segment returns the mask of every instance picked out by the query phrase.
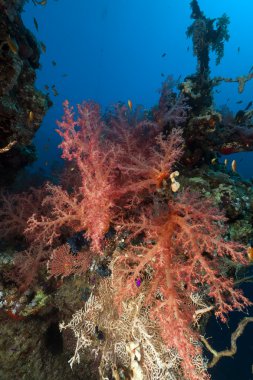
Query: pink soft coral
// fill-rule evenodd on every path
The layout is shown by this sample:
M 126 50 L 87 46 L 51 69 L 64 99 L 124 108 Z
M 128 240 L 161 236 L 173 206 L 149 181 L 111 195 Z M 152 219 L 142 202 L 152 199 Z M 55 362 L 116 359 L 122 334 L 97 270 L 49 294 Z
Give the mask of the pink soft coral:
M 113 279 L 116 292 L 116 301 L 119 306 L 123 300 L 135 295 L 142 290 L 146 296 L 146 304 L 149 308 L 151 316 L 158 322 L 162 336 L 168 347 L 176 348 L 183 361 L 182 365 L 188 379 L 200 379 L 193 364 L 194 359 L 200 352 L 200 346 L 194 345 L 193 341 L 198 339 L 198 335 L 191 329 L 197 307 L 192 301 L 196 295 L 205 297 L 209 296 L 215 306 L 215 314 L 224 321 L 228 312 L 236 309 L 241 310 L 250 303 L 243 295 L 241 291 L 233 288 L 233 280 L 225 277 L 220 273 L 221 257 L 228 257 L 239 263 L 246 263 L 244 247 L 238 243 L 228 242 L 223 239 L 225 217 L 220 211 L 213 207 L 210 202 L 187 190 L 168 203 L 161 202 L 154 214 L 154 208 L 145 208 L 130 221 L 128 219 L 121 227 L 130 231 L 129 246 L 125 254 L 118 255 L 114 260 L 113 267 Z M 145 236 L 136 244 L 136 234 Z M 142 282 L 139 287 L 136 283 L 137 279 Z M 135 243 L 131 243 L 135 237 Z
M 19 236 L 24 234 L 24 231 L 27 225 L 27 221 L 32 214 L 40 211 L 40 205 L 43 199 L 44 195 L 44 188 L 39 189 L 31 188 L 28 192 L 24 192 L 19 194 L 7 193 L 3 191 L 0 192 L 0 237 L 4 239 L 8 239 Z
M 78 116 L 76 120 L 72 109 L 66 100 L 64 104 L 64 114 L 63 121 L 58 122 L 59 129 L 57 130 L 63 140 L 59 147 L 63 150 L 62 158 L 71 162 L 79 180 L 78 186 L 75 182 L 70 192 L 65 190 L 61 187 L 50 184 L 46 186 L 47 195 L 42 203 L 43 208 L 41 213 L 32 215 L 29 219 L 26 231 L 27 236 L 38 241 L 44 241 L 46 245 L 52 245 L 55 239 L 59 238 L 64 227 L 67 227 L 73 231 L 85 230 L 86 237 L 90 239 L 92 251 L 102 253 L 102 240 L 112 223 L 117 223 L 124 209 L 137 202 L 142 200 L 145 193 L 154 193 L 161 184 L 163 179 L 167 179 L 172 170 L 172 166 L 182 153 L 182 130 L 173 130 L 169 138 L 163 138 L 157 125 L 149 120 L 129 120 L 125 107 L 117 107 L 106 125 L 102 119 L 99 106 L 91 102 L 78 105 Z
M 58 122 L 59 129 L 57 130 L 63 140 L 59 147 L 62 149 L 62 158 L 72 162 L 78 177 L 78 186 L 74 183 L 70 193 L 61 187 L 50 184 L 47 185 L 47 195 L 43 202 L 43 211 L 40 215 L 34 214 L 28 221 L 28 226 L 26 230 L 27 235 L 51 245 L 55 239 L 61 235 L 63 228 L 68 228 L 73 231 L 86 230 L 86 235 L 91 241 L 91 246 L 94 251 L 101 252 L 101 240 L 109 228 L 110 223 L 112 219 L 112 209 L 114 205 L 116 196 L 113 178 L 113 173 L 115 165 L 115 152 L 111 146 L 104 140 L 102 136 L 104 125 L 100 115 L 100 111 L 99 106 L 93 103 L 84 103 L 78 107 L 79 117 L 75 121 L 73 111 L 66 100 L 64 104 L 64 114 L 63 121 Z
M 76 164 L 81 182 L 78 192 L 74 197 L 77 201 L 79 210 L 76 210 L 79 220 L 82 221 L 82 229 L 87 230 L 86 236 L 91 239 L 93 250 L 101 251 L 101 240 L 109 228 L 112 217 L 112 211 L 117 195 L 115 192 L 113 177 L 116 159 L 116 149 L 103 138 L 104 125 L 100 113 L 100 109 L 98 105 L 94 103 L 84 103 L 78 106 L 79 117 L 75 121 L 72 108 L 69 108 L 67 100 L 64 104 L 64 117 L 62 122 L 58 122 L 59 129 L 57 130 L 63 140 L 60 146 L 63 152 L 62 157 Z

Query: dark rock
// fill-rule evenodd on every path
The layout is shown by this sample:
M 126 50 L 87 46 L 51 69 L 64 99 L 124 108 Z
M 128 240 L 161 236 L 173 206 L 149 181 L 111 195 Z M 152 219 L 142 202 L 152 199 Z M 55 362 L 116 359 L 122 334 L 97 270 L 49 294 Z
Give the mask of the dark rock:
M 35 70 L 39 68 L 40 49 L 38 43 L 33 35 L 24 25 L 20 15 L 22 11 L 25 1 L 0 0 L 0 79 L 1 83 L 0 94 L 0 186 L 10 183 L 15 177 L 19 170 L 36 159 L 35 149 L 31 143 L 35 133 L 38 129 L 48 108 L 52 104 L 47 96 L 35 88 L 36 73 Z M 9 144 L 12 144 L 7 151 L 1 151 L 1 149 L 8 147 Z

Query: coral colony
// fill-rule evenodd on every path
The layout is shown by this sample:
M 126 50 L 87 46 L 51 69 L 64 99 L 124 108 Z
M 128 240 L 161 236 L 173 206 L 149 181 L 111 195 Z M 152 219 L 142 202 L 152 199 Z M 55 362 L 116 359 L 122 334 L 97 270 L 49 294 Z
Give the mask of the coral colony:
M 234 116 L 226 117 L 213 108 L 212 88 L 226 78 L 210 78 L 209 59 L 210 49 L 217 53 L 217 64 L 223 56 L 224 41 L 228 40 L 228 19 L 226 15 L 216 19 L 207 19 L 195 1 L 191 2 L 193 23 L 186 32 L 193 38 L 194 53 L 197 58 L 197 72 L 183 80 L 176 92 L 172 78 L 168 78 L 162 87 L 159 105 L 147 113 L 123 104 L 117 104 L 103 116 L 98 103 L 84 102 L 75 109 L 65 100 L 63 118 L 58 123 L 57 133 L 63 138 L 60 147 L 66 166 L 57 184 L 49 183 L 23 194 L 1 194 L 1 238 L 9 239 L 24 235 L 23 248 L 15 256 L 12 279 L 22 292 L 34 287 L 46 272 L 52 278 L 63 279 L 55 282 L 55 292 L 70 276 L 86 278 L 86 286 L 82 296 L 83 307 L 59 325 L 64 334 L 71 329 L 76 339 L 76 347 L 70 360 L 71 366 L 84 360 L 84 353 L 89 352 L 99 360 L 99 376 L 103 378 L 128 379 L 176 379 L 201 380 L 208 379 L 208 362 L 203 352 L 205 339 L 200 332 L 201 321 L 212 313 L 222 322 L 227 322 L 228 313 L 234 310 L 245 310 L 251 303 L 234 284 L 235 268 L 242 268 L 248 261 L 246 245 L 231 240 L 227 223 L 231 213 L 227 212 L 227 193 L 216 202 L 211 191 L 203 193 L 203 183 L 214 182 L 207 176 L 191 182 L 194 172 L 208 171 L 210 166 L 217 167 L 215 189 L 226 179 L 233 182 L 234 171 L 223 168 L 223 179 L 217 178 L 218 168 L 217 157 L 220 152 L 234 152 L 252 149 L 253 134 L 247 129 L 251 121 L 251 113 L 243 112 L 240 124 Z M 237 80 L 240 86 L 251 78 L 243 77 Z

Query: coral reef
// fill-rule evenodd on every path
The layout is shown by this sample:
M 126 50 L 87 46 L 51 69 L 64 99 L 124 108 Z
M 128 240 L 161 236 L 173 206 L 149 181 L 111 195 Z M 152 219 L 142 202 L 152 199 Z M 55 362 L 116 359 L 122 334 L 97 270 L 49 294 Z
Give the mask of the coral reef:
M 0 24 L 0 60 L 1 64 L 0 75 L 1 84 L 0 95 L 0 153 L 1 157 L 0 166 L 0 186 L 5 185 L 14 179 L 17 174 L 18 170 L 36 159 L 35 148 L 32 144 L 32 140 L 36 131 L 39 127 L 46 112 L 51 104 L 49 98 L 35 88 L 36 70 L 39 66 L 40 51 L 36 40 L 32 34 L 24 25 L 20 15 L 25 1 L 18 1 L 0 0 L 0 11 L 1 15 Z
M 11 373 L 10 362 L 18 361 L 17 374 L 25 380 L 31 371 L 35 371 L 35 378 L 73 378 L 70 369 L 66 369 L 67 356 L 76 378 L 88 378 L 199 380 L 209 379 L 208 362 L 204 354 L 204 347 L 220 358 L 225 354 L 214 351 L 203 336 L 207 319 L 212 313 L 222 322 L 228 322 L 228 314 L 236 310 L 240 312 L 252 306 L 239 287 L 243 281 L 251 281 L 252 244 L 250 238 L 253 232 L 253 194 L 251 181 L 243 181 L 236 172 L 236 162 L 229 168 L 227 162 L 219 163 L 219 154 L 252 149 L 251 109 L 234 116 L 227 110 L 214 110 L 212 92 L 220 80 L 210 79 L 209 52 L 216 51 L 218 64 L 223 54 L 224 43 L 228 38 L 228 19 L 226 15 L 214 20 L 207 18 L 200 9 L 197 0 L 191 2 L 193 23 L 187 31 L 193 39 L 194 54 L 197 58 L 197 73 L 186 78 L 178 87 L 181 92 L 175 91 L 175 83 L 170 76 L 163 84 L 159 104 L 147 113 L 117 104 L 104 114 L 95 102 L 85 102 L 77 107 L 77 113 L 65 100 L 63 119 L 57 123 L 57 131 L 62 139 L 60 146 L 66 165 L 57 184 L 47 183 L 19 194 L 9 194 L 5 188 L 0 197 L 0 232 L 3 255 L 1 262 L 0 316 L 5 322 L 8 330 L 3 341 L 4 346 L 13 350 L 12 358 L 1 365 L 3 378 Z M 7 38 L 6 57 L 15 59 L 22 42 Z M 11 349 L 10 342 L 18 324 L 24 330 L 27 340 L 24 345 L 22 335 Z M 26 56 L 26 64 L 35 70 L 38 59 L 35 42 L 34 55 Z M 7 139 L 2 155 L 10 153 L 19 145 Z M 20 363 L 26 351 L 30 353 L 30 359 L 26 369 Z M 28 121 L 35 125 L 34 111 L 29 109 Z M 36 371 L 47 361 L 47 367 L 41 376 Z M 29 133 L 27 138 L 18 136 L 24 145 L 29 139 Z M 14 13 L 4 7 L 5 17 Z M 64 367 L 58 364 L 65 360 Z
M 216 189 L 209 185 L 209 192 L 197 193 L 197 185 L 205 186 L 205 177 L 201 181 L 193 180 L 195 191 L 189 189 L 190 180 L 186 174 L 181 179 L 178 171 L 173 171 L 183 153 L 182 129 L 187 118 L 188 106 L 183 111 L 183 117 L 174 119 L 169 115 L 168 126 L 160 125 L 149 119 L 132 113 L 124 106 L 118 105 L 103 118 L 97 105 L 90 102 L 79 105 L 77 118 L 70 106 L 65 101 L 63 121 L 58 122 L 63 158 L 72 164 L 65 169 L 62 185 L 48 184 L 38 190 L 32 189 L 25 195 L 2 195 L 2 211 L 5 215 L 1 227 L 7 240 L 15 234 L 25 235 L 27 247 L 15 256 L 12 280 L 23 292 L 41 282 L 46 263 L 52 277 L 88 274 L 87 289 L 83 295 L 85 303 L 84 310 L 76 313 L 67 325 L 60 326 L 72 328 L 78 340 L 72 363 L 78 361 L 82 351 L 93 345 L 92 336 L 99 340 L 106 340 L 104 351 L 100 348 L 92 348 L 97 352 L 102 373 L 116 370 L 118 365 L 126 375 L 130 367 L 139 373 L 140 379 L 147 370 L 129 354 L 129 340 L 136 350 L 139 345 L 143 357 L 143 350 L 149 350 L 137 331 L 132 331 L 122 344 L 125 360 L 120 357 L 114 362 L 115 352 L 119 336 L 97 316 L 84 327 L 83 321 L 89 320 L 89 308 L 95 313 L 107 309 L 103 302 L 115 303 L 113 315 L 109 320 L 115 319 L 114 326 L 133 317 L 124 315 L 124 307 L 136 302 L 139 296 L 142 300 L 135 317 L 139 324 L 144 309 L 148 314 L 142 330 L 147 334 L 145 325 L 154 326 L 164 345 L 159 347 L 156 356 L 162 355 L 167 363 L 173 351 L 177 359 L 171 367 L 170 377 L 195 380 L 208 378 L 202 354 L 199 331 L 196 325 L 203 314 L 212 311 L 225 323 L 229 311 L 243 309 L 251 304 L 239 289 L 235 289 L 231 269 L 247 264 L 246 246 L 227 240 L 228 232 L 225 227 L 226 219 L 223 212 L 213 205 L 212 198 L 216 199 L 217 204 L 234 203 L 234 219 L 238 221 L 241 201 L 250 204 L 250 197 L 237 200 L 233 193 L 233 182 L 227 174 L 217 177 L 214 171 L 206 182 L 215 186 L 227 177 L 228 187 L 217 186 L 222 195 L 215 194 Z M 39 288 L 34 296 L 33 306 L 29 314 L 40 312 L 42 302 L 52 305 L 51 299 L 40 295 L 48 292 Z M 111 278 L 112 296 L 106 301 L 111 291 L 103 292 L 104 287 L 95 286 L 105 277 Z M 19 310 L 14 303 L 15 315 L 25 317 L 23 308 Z M 168 135 L 169 126 L 173 119 L 173 128 Z M 174 188 L 175 182 L 182 186 Z M 151 341 L 150 346 L 158 345 Z M 21 202 L 24 196 L 27 202 Z M 151 369 L 156 373 L 159 369 Z M 5 307 L 9 312 L 8 303 Z

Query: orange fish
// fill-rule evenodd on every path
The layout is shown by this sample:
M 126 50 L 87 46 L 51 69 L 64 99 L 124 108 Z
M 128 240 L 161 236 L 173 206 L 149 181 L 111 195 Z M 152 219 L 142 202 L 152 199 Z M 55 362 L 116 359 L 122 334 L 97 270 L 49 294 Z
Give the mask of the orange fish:
M 231 164 L 231 168 L 233 172 L 236 172 L 237 166 L 236 160 L 233 160 Z
M 29 111 L 28 118 L 29 122 L 32 122 L 34 119 L 34 115 L 33 111 Z
M 252 262 L 253 262 L 253 247 L 249 246 L 247 249 L 247 253 L 249 261 Z
M 132 101 L 130 100 L 128 100 L 128 106 L 130 110 L 131 112 L 132 110 Z

